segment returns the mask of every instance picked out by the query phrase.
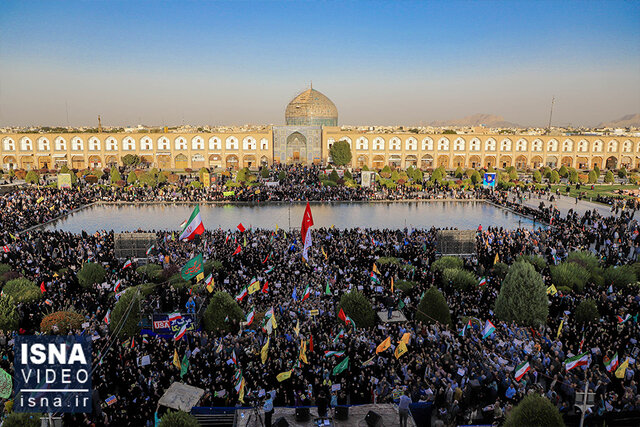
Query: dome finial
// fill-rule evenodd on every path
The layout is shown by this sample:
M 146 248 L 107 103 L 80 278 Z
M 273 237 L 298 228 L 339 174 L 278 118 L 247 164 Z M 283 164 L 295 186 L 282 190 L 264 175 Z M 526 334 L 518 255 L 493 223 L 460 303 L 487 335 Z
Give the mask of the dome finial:
M 312 91 L 313 88 L 312 83 L 312 79 L 310 82 L 310 88 Z

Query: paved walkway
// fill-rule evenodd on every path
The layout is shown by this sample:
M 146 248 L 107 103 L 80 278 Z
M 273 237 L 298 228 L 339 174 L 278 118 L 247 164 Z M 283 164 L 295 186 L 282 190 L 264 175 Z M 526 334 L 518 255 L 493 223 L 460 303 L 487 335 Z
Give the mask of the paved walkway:
M 547 206 L 552 205 L 558 209 L 561 213 L 565 217 L 570 209 L 582 215 L 588 210 L 595 210 L 600 214 L 604 216 L 610 216 L 614 214 L 611 210 L 610 207 L 602 204 L 583 200 L 579 200 L 577 204 L 574 197 L 562 196 L 558 196 L 554 195 L 554 202 L 550 202 L 548 196 L 544 196 L 538 199 L 535 195 L 532 199 L 527 199 L 524 203 L 524 205 L 537 209 L 540 203 L 543 202 Z M 516 201 L 515 196 L 510 200 Z

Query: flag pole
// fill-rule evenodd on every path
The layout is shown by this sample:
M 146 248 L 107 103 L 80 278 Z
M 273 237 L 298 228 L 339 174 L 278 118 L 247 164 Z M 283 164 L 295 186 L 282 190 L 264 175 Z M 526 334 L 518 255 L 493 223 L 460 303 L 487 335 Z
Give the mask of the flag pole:
M 579 427 L 583 427 L 584 425 L 585 414 L 587 407 L 587 403 L 588 389 L 589 383 L 587 377 L 587 373 L 589 365 L 588 364 L 585 370 L 585 388 L 582 406 L 581 409 L 581 415 Z

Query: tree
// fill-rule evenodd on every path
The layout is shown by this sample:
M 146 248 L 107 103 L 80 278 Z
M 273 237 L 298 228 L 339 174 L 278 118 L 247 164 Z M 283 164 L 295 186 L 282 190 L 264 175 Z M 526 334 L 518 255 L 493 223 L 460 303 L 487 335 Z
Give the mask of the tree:
M 444 286 L 450 284 L 460 290 L 467 290 L 477 284 L 478 282 L 475 276 L 470 272 L 465 270 L 454 268 L 446 268 L 442 273 L 441 280 Z
M 266 179 L 269 178 L 270 174 L 268 167 L 264 166 L 260 169 L 260 174 L 262 178 Z
M 117 182 L 122 180 L 121 174 L 116 166 L 114 166 L 111 168 L 110 177 L 110 182 L 113 184 L 117 183 Z
M 136 174 L 135 171 L 131 171 L 128 176 L 127 179 L 127 183 L 130 185 L 135 184 L 135 183 L 138 179 Z
M 537 326 L 546 322 L 549 310 L 547 293 L 541 276 L 535 270 L 531 264 L 524 262 L 516 262 L 510 268 L 501 286 L 500 292 L 496 300 L 495 307 L 496 314 L 499 319 L 508 322 L 514 321 L 523 326 Z
M 559 170 L 558 172 L 560 176 L 560 177 L 564 178 L 568 176 L 569 172 L 566 166 L 564 165 L 562 165 Z
M 578 264 L 571 262 L 564 262 L 550 267 L 552 282 L 557 286 L 566 287 L 579 292 L 583 291 L 585 286 L 589 279 L 590 275 L 588 271 Z
M 626 178 L 627 176 L 627 172 L 625 167 L 623 165 L 618 171 L 618 177 L 621 178 Z
M 40 328 L 41 332 L 46 333 L 56 332 L 62 335 L 66 335 L 71 330 L 80 329 L 82 324 L 85 320 L 84 316 L 78 313 L 71 311 L 58 311 L 45 316 L 40 323 Z M 55 331 L 53 330 L 55 325 Z
M 631 265 L 624 265 L 620 266 L 611 266 L 607 267 L 604 271 L 604 284 L 608 286 L 608 285 L 612 285 L 614 288 L 619 289 L 623 288 L 637 281 L 636 273 Z
M 613 183 L 614 181 L 614 176 L 612 172 L 613 171 L 608 170 L 605 175 L 604 182 L 607 183 Z
M 122 157 L 122 162 L 124 166 L 137 166 L 140 162 L 141 160 L 139 156 L 134 154 L 128 154 Z
M 126 289 L 124 293 L 116 303 L 111 315 L 109 326 L 112 332 L 118 332 L 118 336 L 132 337 L 139 334 L 140 330 L 139 324 L 141 317 L 141 312 L 140 303 L 142 299 L 142 292 L 135 286 Z
M 278 175 L 278 180 L 281 181 L 285 180 L 286 178 L 286 173 L 284 171 L 280 171 Z
M 174 411 L 168 410 L 166 414 L 162 417 L 158 425 L 160 427 L 199 427 L 200 425 L 196 418 L 190 414 L 186 412 L 182 411 Z
M 600 318 L 596 303 L 593 299 L 587 299 L 580 302 L 576 309 L 575 316 L 576 321 L 578 324 L 591 323 L 597 322 Z
M 203 318 L 205 329 L 208 331 L 222 330 L 227 331 L 233 331 L 237 330 L 237 325 L 244 317 L 243 311 L 237 303 L 227 292 L 221 291 L 217 291 L 211 298 L 209 303 L 204 313 Z
M 11 297 L 15 303 L 27 303 L 37 301 L 43 296 L 40 287 L 32 281 L 25 278 L 15 278 L 17 279 L 9 280 L 2 289 L 3 294 Z
M 588 176 L 588 182 L 592 184 L 596 183 L 598 178 L 598 176 L 595 170 L 590 170 Z
M 336 170 L 334 169 L 329 175 L 328 179 L 331 181 L 336 182 L 338 181 L 340 177 L 339 176 Z
M 569 174 L 569 182 L 572 183 L 577 183 L 578 181 L 578 174 L 576 170 L 571 170 Z
M 89 288 L 93 285 L 98 283 L 102 283 L 105 277 L 106 273 L 105 269 L 101 264 L 97 263 L 89 262 L 85 262 L 81 269 L 77 274 L 77 278 L 79 283 L 82 287 Z
M 560 177 L 559 173 L 555 170 L 552 170 L 549 177 L 549 182 L 554 184 L 559 182 L 560 178 Z
M 352 156 L 350 144 L 347 141 L 341 140 L 335 142 L 330 149 L 330 154 L 332 158 L 334 164 L 341 166 L 349 164 L 351 162 Z
M 25 181 L 28 183 L 33 184 L 37 184 L 39 181 L 39 176 L 37 172 L 33 170 L 31 170 L 26 174 L 25 178 Z
M 446 269 L 463 269 L 463 260 L 460 258 L 452 256 L 444 256 L 432 263 L 431 268 L 434 271 L 441 273 Z
M 533 173 L 533 178 L 534 182 L 539 183 L 542 181 L 542 177 L 541 173 L 537 170 L 536 169 Z
M 449 308 L 445 299 L 441 292 L 436 287 L 432 287 L 426 291 L 418 306 L 418 311 L 416 314 L 416 320 L 428 324 L 435 323 L 436 321 L 447 326 L 451 325 L 451 316 Z
M 597 177 L 599 177 L 601 172 L 599 167 L 596 163 L 594 166 L 594 170 L 596 173 Z
M 341 307 L 345 313 L 355 321 L 357 327 L 369 328 L 374 325 L 375 314 L 370 301 L 366 298 L 364 294 L 356 290 L 354 290 L 341 297 L 337 311 L 338 313 Z
M 526 396 L 510 413 L 507 418 L 504 427 L 518 427 L 522 426 L 533 427 L 564 427 L 565 425 L 561 415 L 559 411 L 547 398 L 534 393 Z
M 13 331 L 18 329 L 19 319 L 18 315 L 14 301 L 10 295 L 0 296 L 0 331 Z
M 455 171 L 455 177 L 459 179 L 462 178 L 463 174 L 463 171 L 461 167 L 459 165 Z
M 43 415 L 35 413 L 25 413 L 11 412 L 4 421 L 2 425 L 4 427 L 40 427 L 41 423 L 40 417 Z

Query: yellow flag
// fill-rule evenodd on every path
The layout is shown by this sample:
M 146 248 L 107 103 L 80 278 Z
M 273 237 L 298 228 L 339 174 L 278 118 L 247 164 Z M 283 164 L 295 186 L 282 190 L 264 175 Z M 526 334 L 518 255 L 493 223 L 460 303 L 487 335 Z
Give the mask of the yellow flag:
M 400 341 L 398 346 L 397 346 L 395 351 L 394 354 L 396 358 L 397 359 L 398 359 L 404 354 L 408 351 L 408 349 L 404 341 Z
M 615 376 L 620 379 L 624 378 L 626 371 L 627 368 L 629 364 L 629 359 L 627 358 L 624 363 L 623 363 L 617 368 L 615 372 Z
M 306 364 L 308 364 L 306 353 L 306 340 L 301 340 L 300 355 L 300 360 L 301 360 Z
M 276 233 L 279 229 L 278 225 L 276 222 Z
M 394 293 L 394 280 L 392 276 L 391 279 L 391 292 Z
M 175 241 L 175 232 L 172 232 L 172 235 L 171 240 L 174 241 Z
M 300 327 L 299 325 L 299 321 L 298 319 L 296 326 L 294 327 L 294 331 L 297 337 L 298 336 L 299 336 Z
M 376 263 L 374 261 L 373 266 L 373 272 L 377 274 L 381 274 L 377 267 Z
M 209 293 L 213 292 L 214 288 L 214 280 L 212 277 L 211 283 L 207 285 L 207 289 Z
M 405 332 L 407 333 L 404 333 L 401 339 L 401 341 L 408 345 L 410 341 L 411 337 L 411 333 L 409 332 Z
M 494 265 L 500 261 L 500 259 L 498 253 L 496 253 L 494 260 Z
M 244 238 L 244 247 L 248 246 L 247 245 L 246 235 Z
M 387 337 L 376 349 L 376 354 L 383 352 L 391 346 L 391 337 Z
M 562 319 L 557 332 L 556 340 L 558 339 L 561 333 L 563 325 L 564 319 Z
M 321 248 L 322 253 L 327 261 L 328 257 L 324 249 L 325 248 Z
M 270 320 L 272 322 L 272 326 L 274 330 L 277 328 L 276 318 L 275 315 L 273 315 Z
M 38 204 L 42 202 L 44 199 L 44 198 L 42 195 L 41 197 L 37 199 L 36 203 Z
M 547 289 L 547 294 L 550 295 L 554 295 L 558 292 L 557 291 L 556 287 L 552 284 Z
M 335 224 L 332 224 L 331 228 L 332 230 L 335 226 Z
M 281 382 L 285 380 L 290 378 L 291 376 L 292 371 L 290 370 L 281 373 L 277 375 L 277 378 L 278 382 Z
M 173 362 L 174 366 L 176 366 L 179 370 L 181 369 L 181 365 L 179 357 L 177 351 L 177 349 L 174 349 L 174 353 Z
M 196 281 L 199 281 L 204 279 L 204 272 L 199 273 L 196 277 Z
M 239 393 L 239 401 L 243 403 L 244 403 L 244 394 L 245 382 L 244 378 L 242 378 Z
M 257 281 L 252 282 L 250 286 L 248 288 L 248 294 L 250 295 L 260 290 L 260 285 L 259 281 L 255 280 Z
M 262 346 L 261 354 L 261 358 L 262 364 L 265 364 L 267 359 L 268 354 L 268 350 L 269 346 L 270 338 L 268 337 L 267 341 L 263 347 Z

